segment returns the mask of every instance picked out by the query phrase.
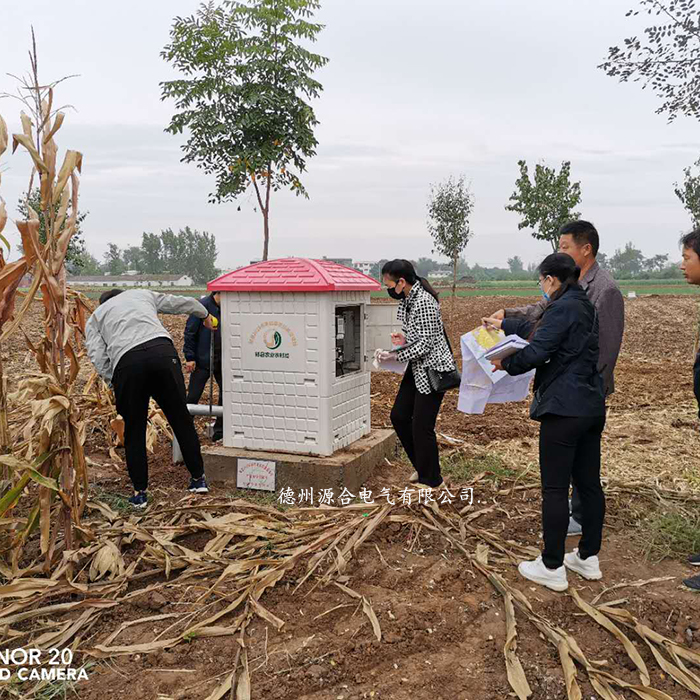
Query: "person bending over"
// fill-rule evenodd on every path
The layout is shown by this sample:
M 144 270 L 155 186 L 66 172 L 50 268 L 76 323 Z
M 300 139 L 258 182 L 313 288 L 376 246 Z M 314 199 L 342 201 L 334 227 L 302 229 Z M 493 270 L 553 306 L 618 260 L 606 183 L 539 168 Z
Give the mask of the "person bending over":
M 192 418 L 187 409 L 184 380 L 180 361 L 171 337 L 158 318 L 158 313 L 197 315 L 208 329 L 213 329 L 213 322 L 206 308 L 197 299 L 142 290 L 125 290 L 114 289 L 101 294 L 99 305 L 86 324 L 86 346 L 89 358 L 99 374 L 114 390 L 117 410 L 125 422 L 124 438 L 127 468 L 135 493 L 129 500 L 132 506 L 143 509 L 147 506 L 148 468 L 146 445 L 146 433 L 150 398 L 154 399 L 165 415 L 181 448 L 185 464 L 191 475 L 189 491 L 195 493 L 208 493 L 199 439 Z

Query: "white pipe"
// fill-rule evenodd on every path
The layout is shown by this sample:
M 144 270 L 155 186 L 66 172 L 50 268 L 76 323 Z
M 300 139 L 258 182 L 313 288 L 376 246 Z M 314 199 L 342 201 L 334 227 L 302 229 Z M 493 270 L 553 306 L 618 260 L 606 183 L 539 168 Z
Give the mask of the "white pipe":
M 191 404 L 187 404 L 188 412 L 194 416 L 208 416 L 223 417 L 223 406 L 211 406 L 211 414 L 209 405 Z M 183 458 L 178 441 L 175 437 L 173 437 L 172 446 L 172 458 L 174 465 L 183 462 Z
M 223 417 L 223 406 L 211 406 L 211 414 L 209 405 L 194 404 L 187 404 L 187 407 L 190 414 L 194 416 L 211 415 L 217 417 Z

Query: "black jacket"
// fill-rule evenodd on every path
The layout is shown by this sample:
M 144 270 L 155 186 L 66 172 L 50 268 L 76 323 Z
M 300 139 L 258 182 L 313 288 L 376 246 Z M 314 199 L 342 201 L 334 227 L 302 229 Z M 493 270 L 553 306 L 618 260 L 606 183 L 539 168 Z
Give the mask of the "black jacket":
M 537 421 L 545 414 L 576 417 L 592 417 L 605 415 L 603 380 L 597 368 L 599 352 L 597 319 L 594 308 L 585 291 L 576 284 L 547 306 L 527 347 L 502 361 L 502 367 L 511 375 L 520 375 L 536 367 L 534 386 L 535 396 L 531 410 L 531 417 Z M 530 320 L 504 319 L 502 327 L 506 335 L 515 334 L 523 338 L 528 338 L 534 325 Z
M 210 353 L 211 331 L 204 326 L 201 319 L 191 314 L 187 321 L 184 334 L 184 344 L 183 351 L 186 361 L 195 361 L 198 367 L 209 370 L 210 366 Z M 200 301 L 210 314 L 220 320 L 220 308 L 214 300 L 212 293 L 200 299 Z M 215 358 L 215 369 L 220 368 L 221 356 L 220 348 L 221 340 L 221 330 L 219 325 L 219 330 L 215 331 L 215 348 L 214 352 Z M 216 347 L 218 343 L 218 352 Z

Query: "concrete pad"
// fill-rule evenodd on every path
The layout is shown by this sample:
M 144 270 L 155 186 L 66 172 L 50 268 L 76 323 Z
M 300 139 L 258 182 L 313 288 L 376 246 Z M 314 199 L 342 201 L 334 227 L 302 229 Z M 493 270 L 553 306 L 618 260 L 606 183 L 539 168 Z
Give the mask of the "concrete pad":
M 276 467 L 275 492 L 288 487 L 296 492 L 300 489 L 332 489 L 337 497 L 344 488 L 355 494 L 369 477 L 380 462 L 394 453 L 397 439 L 393 429 L 376 430 L 329 457 L 261 451 L 250 451 L 237 448 L 211 447 L 202 450 L 206 476 L 209 482 L 222 482 L 235 486 L 237 482 L 238 460 L 244 459 L 274 462 Z

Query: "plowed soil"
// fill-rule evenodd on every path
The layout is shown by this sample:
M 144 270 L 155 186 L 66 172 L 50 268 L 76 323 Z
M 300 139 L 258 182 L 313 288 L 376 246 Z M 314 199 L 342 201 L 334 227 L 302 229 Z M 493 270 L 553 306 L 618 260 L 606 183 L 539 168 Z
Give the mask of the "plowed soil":
M 334 586 L 315 587 L 313 578 L 293 592 L 306 569 L 294 570 L 259 601 L 286 624 L 279 630 L 257 617 L 247 635 L 253 698 L 292 699 L 491 700 L 512 697 L 503 656 L 506 630 L 502 597 L 439 533 L 386 522 L 364 543 L 347 567 L 348 586 L 370 600 L 383 632 L 379 643 L 356 601 Z M 611 400 L 604 449 L 605 475 L 614 483 L 642 483 L 700 493 L 700 439 L 691 379 L 697 314 L 693 297 L 642 297 L 627 302 L 625 340 L 616 375 L 617 390 Z M 536 547 L 541 546 L 537 457 L 537 425 L 528 419 L 528 403 L 488 406 L 483 416 L 459 414 L 454 391 L 445 401 L 437 424 L 444 450 L 460 449 L 463 456 L 484 459 L 493 454 L 507 470 L 488 473 L 472 482 L 451 477 L 452 487 L 474 486 L 475 508 L 495 507 L 476 521 L 479 527 L 506 540 Z M 679 557 L 651 563 L 642 558 L 634 518 L 650 506 L 632 496 L 610 496 L 602 556 L 603 582 L 588 582 L 572 574 L 569 580 L 586 600 L 617 584 L 670 578 L 606 593 L 604 601 L 625 600 L 624 607 L 656 631 L 700 653 L 700 598 L 680 586 L 681 579 L 693 573 Z M 68 691 L 81 699 L 128 698 L 192 700 L 209 697 L 229 672 L 239 646 L 234 637 L 198 639 L 169 651 L 118 657 L 92 667 L 90 680 Z M 504 561 L 497 568 L 506 579 L 526 594 L 538 613 L 576 637 L 590 659 L 607 662 L 610 671 L 632 684 L 640 678 L 620 643 L 578 609 L 570 595 L 553 593 L 521 579 L 513 565 Z M 558 653 L 528 621 L 518 618 L 518 652 L 535 700 L 555 700 L 568 697 Z M 99 643 L 124 622 L 162 613 L 193 611 L 199 593 L 180 584 L 104 613 L 90 643 Z M 459 336 L 475 327 L 483 316 L 500 308 L 536 301 L 511 297 L 476 297 L 445 301 L 443 310 L 452 346 L 459 349 Z M 186 482 L 186 469 L 171 464 L 169 444 L 162 442 L 150 460 L 153 497 L 159 501 L 179 497 Z M 123 465 L 115 465 L 103 445 L 90 442 L 94 491 L 129 494 Z M 386 427 L 399 377 L 375 374 L 372 379 L 372 419 L 374 427 Z M 652 685 L 676 700 L 697 697 L 661 671 L 646 646 L 634 636 L 635 645 L 650 669 Z M 398 455 L 376 471 L 366 486 L 374 492 L 403 485 L 411 469 Z M 118 637 L 121 645 L 143 643 L 170 624 L 169 620 L 130 627 Z M 19 340 L 4 357 L 17 375 L 25 367 L 26 357 Z M 164 322 L 181 348 L 184 319 L 165 317 Z M 600 698 L 581 672 L 579 676 L 584 699 Z M 217 495 L 244 495 L 220 484 L 212 489 Z M 35 306 L 31 336 L 39 327 L 39 306 Z M 528 488 L 508 492 L 514 477 Z M 185 543 L 192 549 L 203 549 L 207 539 Z M 619 698 L 637 698 L 630 690 L 620 690 Z

